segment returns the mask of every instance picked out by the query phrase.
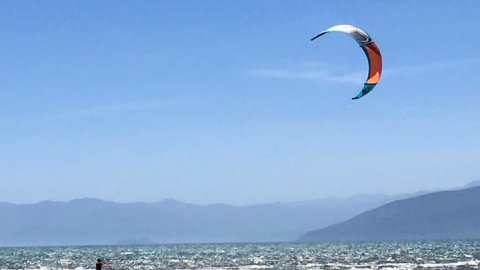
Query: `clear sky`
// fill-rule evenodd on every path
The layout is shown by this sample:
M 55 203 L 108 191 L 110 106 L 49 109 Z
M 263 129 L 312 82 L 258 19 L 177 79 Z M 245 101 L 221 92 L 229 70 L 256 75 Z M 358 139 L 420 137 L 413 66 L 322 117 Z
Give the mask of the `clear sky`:
M 397 193 L 458 186 L 480 178 L 480 1 L 176 1 L 0 1 L 0 201 L 27 202 L 93 197 L 117 201 L 157 201 L 168 197 L 198 203 L 223 202 L 237 204 L 277 201 L 290 201 L 369 193 Z M 311 36 L 335 24 L 354 24 L 368 31 L 382 50 L 385 74 L 374 92 L 357 101 L 350 100 L 361 88 L 367 72 L 365 55 L 352 39 L 337 32 L 310 43 Z

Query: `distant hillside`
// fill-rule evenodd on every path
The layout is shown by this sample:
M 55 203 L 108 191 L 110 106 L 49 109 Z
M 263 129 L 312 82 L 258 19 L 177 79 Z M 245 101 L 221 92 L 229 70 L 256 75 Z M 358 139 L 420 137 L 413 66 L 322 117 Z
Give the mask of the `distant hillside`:
M 184 203 L 169 199 L 156 203 L 115 203 L 92 199 L 80 199 L 67 202 L 46 201 L 34 204 L 18 204 L 0 203 L 0 246 L 36 245 L 123 244 L 189 242 L 251 242 L 274 241 L 292 241 L 305 232 L 323 226 L 327 226 L 347 219 L 359 213 L 398 198 L 394 196 L 376 195 L 367 195 L 340 199 L 334 198 L 303 202 L 261 204 L 246 206 L 234 206 L 222 204 L 198 205 Z
M 299 241 L 316 242 L 341 241 L 371 241 L 394 240 L 419 240 L 442 239 L 469 239 L 480 238 L 480 187 L 476 186 L 468 189 L 437 192 L 392 202 L 361 214 L 347 221 L 321 229 L 308 232 L 301 237 Z
M 477 181 L 473 181 L 464 186 L 463 188 L 468 188 L 480 186 L 480 180 L 475 180 Z

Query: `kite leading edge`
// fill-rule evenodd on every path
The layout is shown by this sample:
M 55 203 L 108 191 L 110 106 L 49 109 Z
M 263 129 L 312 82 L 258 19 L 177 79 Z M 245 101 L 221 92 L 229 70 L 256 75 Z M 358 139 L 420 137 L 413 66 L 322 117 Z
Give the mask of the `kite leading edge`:
M 355 39 L 364 52 L 368 60 L 369 66 L 369 71 L 367 79 L 362 90 L 354 97 L 351 99 L 358 99 L 368 94 L 376 85 L 379 81 L 381 76 L 382 68 L 382 57 L 380 51 L 378 47 L 372 39 L 369 34 L 357 27 L 350 25 L 336 25 L 321 32 L 317 35 L 311 39 L 312 41 L 330 32 L 342 32 L 348 34 Z

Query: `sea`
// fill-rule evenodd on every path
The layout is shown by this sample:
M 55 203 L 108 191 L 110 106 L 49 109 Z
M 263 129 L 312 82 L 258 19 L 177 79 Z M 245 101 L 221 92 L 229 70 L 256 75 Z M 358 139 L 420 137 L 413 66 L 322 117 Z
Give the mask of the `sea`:
M 478 269 L 480 264 L 480 241 L 425 241 L 423 242 L 395 242 L 316 244 L 288 243 L 249 243 L 227 244 L 178 244 L 156 245 L 118 246 L 69 246 L 47 247 L 8 247 L 0 248 L 0 269 L 74 269 L 78 270 L 95 269 L 96 258 L 101 258 L 105 261 L 104 270 L 122 269 L 187 269 L 210 270 L 235 269 L 360 269 Z

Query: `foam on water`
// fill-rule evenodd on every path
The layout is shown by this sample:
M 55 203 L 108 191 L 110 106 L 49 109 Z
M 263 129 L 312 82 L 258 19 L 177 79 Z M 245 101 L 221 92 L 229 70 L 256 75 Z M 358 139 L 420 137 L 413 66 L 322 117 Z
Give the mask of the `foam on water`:
M 104 265 L 104 270 L 129 269 L 178 269 L 217 270 L 298 269 L 312 270 L 317 269 L 333 270 L 354 269 L 380 269 L 384 270 L 395 269 L 478 269 L 480 264 L 480 243 L 475 241 L 447 241 L 441 242 L 366 243 L 348 244 L 294 244 L 290 243 L 264 244 L 214 244 L 139 246 L 58 247 L 0 248 L 0 270 L 21 269 L 62 269 L 89 270 L 95 268 L 95 262 L 98 257 L 104 258 L 108 263 Z

